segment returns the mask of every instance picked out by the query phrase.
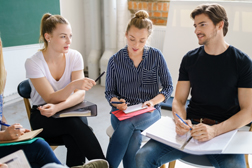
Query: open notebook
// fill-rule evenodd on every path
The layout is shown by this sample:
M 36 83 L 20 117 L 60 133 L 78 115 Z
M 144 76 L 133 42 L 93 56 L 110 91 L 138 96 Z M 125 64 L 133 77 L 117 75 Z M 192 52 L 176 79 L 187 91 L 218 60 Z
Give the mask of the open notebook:
M 181 150 L 181 147 L 184 143 L 190 136 L 190 134 L 189 133 L 183 136 L 179 136 L 175 131 L 175 124 L 172 118 L 168 117 L 162 117 L 162 118 L 152 125 L 145 130 L 142 134 L 157 141 L 158 141 L 175 148 Z M 208 141 L 204 142 L 198 142 L 197 140 L 193 139 L 186 145 L 183 151 L 189 153 L 198 155 L 201 154 L 219 154 L 223 152 L 231 140 L 235 135 L 237 131 L 238 130 L 235 130 L 218 136 Z

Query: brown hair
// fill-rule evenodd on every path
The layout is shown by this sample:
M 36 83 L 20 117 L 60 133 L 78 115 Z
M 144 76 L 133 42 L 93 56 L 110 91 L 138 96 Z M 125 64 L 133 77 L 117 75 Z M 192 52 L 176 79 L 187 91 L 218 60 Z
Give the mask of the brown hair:
M 6 73 L 3 57 L 2 44 L 1 37 L 0 40 L 0 94 L 1 94 L 3 93 L 6 79 Z
M 147 18 L 149 17 L 148 13 L 144 10 L 140 10 L 136 12 L 133 18 L 131 18 L 130 22 L 128 24 L 126 31 L 127 34 L 129 30 L 132 25 L 139 29 L 147 28 L 146 29 L 148 30 L 149 36 L 152 32 L 152 21 L 149 19 Z
M 204 14 L 208 16 L 212 21 L 215 24 L 213 25 L 217 25 L 219 22 L 224 21 L 223 32 L 224 37 L 227 34 L 228 30 L 228 24 L 229 26 L 227 15 L 225 9 L 221 5 L 214 3 L 212 4 L 203 4 L 196 7 L 197 8 L 193 10 L 191 14 L 191 18 L 195 19 L 195 16 L 202 14 Z
M 46 50 L 48 46 L 48 43 L 44 36 L 45 34 L 46 33 L 51 34 L 54 29 L 55 29 L 57 24 L 69 24 L 69 22 L 63 17 L 59 15 L 53 15 L 49 13 L 45 13 L 47 14 L 44 14 L 41 20 L 40 31 L 40 37 L 39 41 L 44 43 L 44 46 L 42 50 L 41 48 L 41 51 Z

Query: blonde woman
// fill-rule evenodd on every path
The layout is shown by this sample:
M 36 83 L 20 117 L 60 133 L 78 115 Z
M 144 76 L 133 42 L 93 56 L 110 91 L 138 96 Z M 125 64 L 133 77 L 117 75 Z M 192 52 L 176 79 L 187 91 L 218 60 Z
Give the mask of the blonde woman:
M 26 76 L 29 80 L 32 89 L 31 94 L 31 98 L 33 106 L 31 112 L 31 117 L 30 121 L 33 129 L 44 128 L 43 132 L 39 135 L 47 140 L 50 139 L 58 139 L 63 142 L 67 149 L 67 160 L 66 162 L 69 167 L 73 166 L 82 165 L 85 161 L 85 157 L 89 160 L 94 159 L 105 159 L 105 157 L 99 143 L 91 129 L 84 123 L 80 117 L 56 118 L 50 117 L 61 110 L 75 105 L 83 101 L 85 96 L 85 91 L 89 90 L 96 84 L 94 80 L 84 77 L 83 68 L 84 68 L 82 55 L 77 50 L 70 49 L 70 45 L 72 40 L 72 31 L 70 23 L 63 17 L 59 15 L 52 15 L 48 13 L 43 15 L 41 22 L 40 35 L 40 39 L 44 44 L 44 48 L 36 53 L 25 62 Z
M 14 152 L 21 149 L 23 150 L 32 168 L 39 168 L 49 163 L 55 163 L 60 164 L 59 160 L 56 157 L 47 142 L 41 139 L 38 139 L 33 142 L 34 143 L 18 145 L 2 146 L 0 148 L 0 158 L 1 158 Z M 18 138 L 26 132 L 29 132 L 29 130 L 22 128 L 22 125 L 16 123 L 16 124 L 11 125 L 8 127 L 1 125 L 0 126 L 0 141 L 7 140 L 13 140 Z M 3 107 L 3 94 L 5 86 L 6 80 L 6 72 L 4 64 L 2 48 L 2 42 L 0 37 L 0 120 L 2 123 L 6 123 L 6 120 L 2 113 Z M 0 166 L 4 167 L 4 164 L 0 165 Z
M 120 121 L 111 113 L 111 122 L 114 129 L 115 130 L 110 141 L 107 152 L 107 159 L 112 168 L 117 168 L 123 159 L 124 168 L 136 168 L 135 155 L 141 144 L 142 139 L 141 135 L 141 131 L 145 129 L 155 122 L 160 118 L 160 107 L 159 103 L 169 98 L 173 90 L 171 77 L 162 53 L 157 49 L 145 45 L 152 31 L 152 22 L 148 18 L 148 12 L 141 10 L 136 13 L 129 23 L 125 34 L 127 41 L 127 46 L 119 51 L 111 57 L 108 64 L 106 80 L 106 87 L 105 94 L 108 102 L 124 102 L 121 104 L 111 104 L 112 108 L 111 112 L 117 110 L 123 110 L 127 109 L 127 101 L 131 105 L 142 103 L 148 106 L 154 106 L 156 109 L 152 112 L 145 113 L 122 121 Z M 162 90 L 158 91 L 161 84 Z

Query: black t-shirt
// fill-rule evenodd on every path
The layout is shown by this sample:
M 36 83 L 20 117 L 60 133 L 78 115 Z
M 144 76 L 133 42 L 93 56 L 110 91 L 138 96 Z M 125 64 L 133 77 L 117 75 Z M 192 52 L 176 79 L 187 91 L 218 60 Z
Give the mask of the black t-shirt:
M 179 75 L 179 81 L 190 81 L 191 89 L 191 99 L 187 109 L 187 118 L 208 118 L 220 121 L 223 121 L 235 114 L 240 110 L 238 99 L 238 88 L 252 88 L 252 63 L 250 59 L 246 54 L 232 46 L 229 46 L 227 50 L 223 53 L 219 55 L 215 56 L 207 54 L 204 50 L 204 45 L 198 48 L 188 52 L 183 58 L 180 66 Z

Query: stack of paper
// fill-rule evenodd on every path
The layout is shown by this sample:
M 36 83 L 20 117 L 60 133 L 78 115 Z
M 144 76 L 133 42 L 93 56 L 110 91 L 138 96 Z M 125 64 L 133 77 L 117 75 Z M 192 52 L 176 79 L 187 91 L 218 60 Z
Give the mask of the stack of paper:
M 190 136 L 190 134 L 187 134 L 183 136 L 179 136 L 175 131 L 175 124 L 172 118 L 168 117 L 162 117 L 162 118 L 148 128 L 143 132 L 144 135 L 155 140 L 180 150 L 182 149 L 180 149 L 183 144 Z M 186 145 L 183 151 L 188 153 L 195 154 L 217 154 L 222 153 L 236 133 L 238 131 L 236 130 L 223 134 L 218 136 L 208 141 L 204 142 L 198 142 L 197 140 L 193 139 Z

